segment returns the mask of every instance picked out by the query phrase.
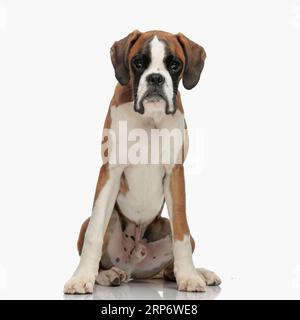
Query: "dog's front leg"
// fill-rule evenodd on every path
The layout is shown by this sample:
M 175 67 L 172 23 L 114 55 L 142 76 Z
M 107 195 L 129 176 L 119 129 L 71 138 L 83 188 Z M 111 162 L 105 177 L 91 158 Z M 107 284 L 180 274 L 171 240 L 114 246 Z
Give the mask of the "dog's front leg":
M 64 292 L 69 294 L 82 293 L 92 293 L 96 277 L 98 273 L 99 265 L 102 253 L 102 247 L 104 235 L 116 200 L 120 185 L 120 179 L 123 169 L 121 166 L 110 166 L 106 164 L 101 167 L 101 168 L 98 180 L 92 213 L 88 227 L 85 236 L 80 262 L 75 272 L 70 280 L 65 285 Z
M 170 219 L 173 238 L 174 271 L 178 288 L 180 291 L 205 291 L 206 283 L 198 274 L 193 263 L 192 256 L 192 248 L 189 228 L 188 226 L 186 214 L 185 185 L 183 164 L 177 164 L 172 167 L 166 167 L 166 174 L 164 182 L 164 192 Z

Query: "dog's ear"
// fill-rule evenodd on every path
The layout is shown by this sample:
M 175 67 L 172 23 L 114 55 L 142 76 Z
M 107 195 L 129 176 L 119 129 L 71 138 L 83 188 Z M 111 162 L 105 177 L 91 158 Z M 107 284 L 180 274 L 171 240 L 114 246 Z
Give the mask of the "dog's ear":
M 115 76 L 121 85 L 126 85 L 128 82 L 130 77 L 129 72 L 128 59 L 128 55 L 131 48 L 141 34 L 141 32 L 137 30 L 134 30 L 134 31 L 124 38 L 114 43 L 110 50 L 111 58 L 112 63 L 115 70 Z
M 186 89 L 191 89 L 196 86 L 200 78 L 200 75 L 203 69 L 206 56 L 206 52 L 205 52 L 204 48 L 187 38 L 184 34 L 178 33 L 176 36 L 183 49 L 185 56 L 186 60 L 185 67 L 183 75 L 183 84 Z

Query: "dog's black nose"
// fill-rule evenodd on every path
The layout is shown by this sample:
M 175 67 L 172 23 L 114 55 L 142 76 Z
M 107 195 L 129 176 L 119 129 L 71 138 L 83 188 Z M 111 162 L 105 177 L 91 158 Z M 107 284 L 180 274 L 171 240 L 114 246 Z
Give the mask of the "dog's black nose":
M 146 79 L 149 84 L 151 85 L 158 86 L 162 86 L 164 84 L 165 80 L 165 79 L 161 74 L 157 73 L 153 73 L 149 75 L 148 75 Z

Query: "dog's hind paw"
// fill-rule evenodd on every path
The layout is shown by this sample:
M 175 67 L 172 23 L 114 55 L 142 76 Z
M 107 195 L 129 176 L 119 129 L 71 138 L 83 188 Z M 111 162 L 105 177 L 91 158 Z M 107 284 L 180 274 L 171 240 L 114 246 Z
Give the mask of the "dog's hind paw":
M 208 286 L 217 286 L 221 284 L 221 280 L 219 276 L 214 272 L 204 268 L 196 268 L 196 269 L 198 273 L 205 281 Z
M 96 278 L 96 283 L 103 286 L 119 286 L 122 282 L 126 282 L 129 278 L 128 274 L 124 271 L 116 267 L 112 267 L 111 269 L 105 270 L 101 270 Z

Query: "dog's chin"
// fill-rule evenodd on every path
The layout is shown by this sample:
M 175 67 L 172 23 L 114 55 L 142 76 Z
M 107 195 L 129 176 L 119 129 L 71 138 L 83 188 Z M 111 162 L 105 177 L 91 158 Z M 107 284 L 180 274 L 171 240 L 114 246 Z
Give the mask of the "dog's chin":
M 134 105 L 134 110 L 139 113 L 143 115 L 150 116 L 157 115 L 158 113 L 162 114 L 163 113 L 168 115 L 169 114 L 174 114 L 175 110 L 175 108 L 168 103 L 167 99 L 160 95 L 154 95 L 150 96 L 147 96 L 141 99 L 139 102 L 135 100 Z M 171 106 L 172 110 L 169 110 Z
M 140 109 L 145 116 L 152 116 L 159 113 L 164 113 L 167 108 L 167 102 L 165 98 L 162 95 L 158 94 L 149 94 L 151 95 L 147 95 L 142 98 L 139 104 Z
M 142 103 L 144 108 L 146 112 L 165 112 L 166 106 L 167 105 L 166 100 L 160 97 L 154 97 L 150 98 L 145 98 Z
M 160 117 L 165 114 L 166 110 L 166 106 L 167 104 L 165 100 L 161 98 L 162 99 L 149 99 L 151 100 L 145 99 L 143 102 L 143 106 L 145 111 L 144 114 L 146 117 L 155 118 Z

